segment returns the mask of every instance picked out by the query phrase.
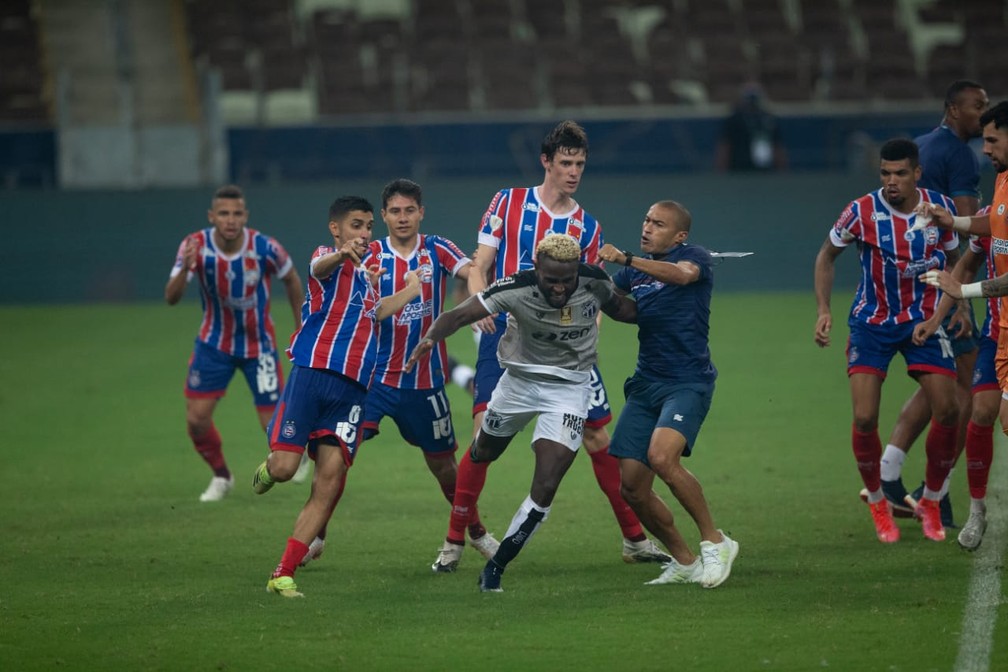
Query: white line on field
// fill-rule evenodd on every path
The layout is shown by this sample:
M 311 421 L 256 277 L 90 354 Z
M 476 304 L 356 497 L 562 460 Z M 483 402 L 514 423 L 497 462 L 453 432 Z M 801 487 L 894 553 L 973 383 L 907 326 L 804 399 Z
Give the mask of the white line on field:
M 988 672 L 990 668 L 990 658 L 998 609 L 1001 599 L 1001 568 L 1008 536 L 1006 529 L 1008 499 L 1005 484 L 1008 480 L 1008 453 L 1005 449 L 1004 435 L 995 427 L 995 454 L 990 474 L 987 496 L 987 515 L 988 527 L 982 544 L 974 555 L 973 572 L 962 622 L 958 653 L 953 669 L 957 672 Z

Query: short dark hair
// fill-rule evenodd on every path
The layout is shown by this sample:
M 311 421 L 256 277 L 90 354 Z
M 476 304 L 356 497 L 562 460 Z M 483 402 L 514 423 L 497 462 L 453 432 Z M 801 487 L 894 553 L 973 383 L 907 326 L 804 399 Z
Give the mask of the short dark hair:
M 981 126 L 985 126 L 993 121 L 995 128 L 1000 129 L 1008 127 L 1008 101 L 1003 101 L 992 107 L 991 107 L 980 116 L 980 122 Z
M 220 199 L 237 199 L 244 200 L 244 194 L 239 186 L 231 184 L 220 186 L 213 195 L 213 200 Z
M 880 159 L 887 161 L 900 161 L 905 159 L 909 159 L 911 167 L 916 167 L 919 163 L 919 150 L 917 145 L 911 140 L 900 138 L 892 139 L 883 144 L 880 150 Z
M 374 212 L 373 206 L 369 201 L 362 197 L 356 196 L 341 196 L 333 201 L 329 209 L 329 221 L 338 221 L 351 211 L 361 211 L 370 213 Z
M 672 211 L 676 216 L 676 221 L 669 223 L 675 226 L 677 231 L 684 231 L 689 232 L 691 227 L 691 214 L 682 204 L 674 200 L 669 199 L 660 201 L 656 204 L 661 207 Z
M 381 195 L 382 205 L 382 209 L 385 209 L 390 198 L 397 194 L 401 195 L 407 198 L 412 198 L 418 206 L 422 205 L 422 189 L 419 184 L 409 179 L 401 178 L 388 183 L 384 188 Z
M 576 150 L 584 150 L 586 157 L 588 153 L 588 141 L 586 132 L 577 122 L 570 120 L 565 120 L 556 125 L 545 137 L 542 142 L 541 153 L 546 156 L 547 161 L 551 161 L 559 149 Z
M 970 89 L 984 89 L 983 85 L 977 83 L 972 80 L 955 80 L 946 91 L 946 110 L 959 103 L 959 95 Z

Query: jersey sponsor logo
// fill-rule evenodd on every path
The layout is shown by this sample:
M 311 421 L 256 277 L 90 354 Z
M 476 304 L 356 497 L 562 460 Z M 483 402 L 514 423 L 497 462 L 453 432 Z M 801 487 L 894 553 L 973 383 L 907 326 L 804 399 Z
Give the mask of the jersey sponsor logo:
M 539 213 L 540 209 L 538 204 L 526 202 L 523 207 L 527 211 L 535 213 Z
M 892 219 L 890 213 L 876 211 L 871 214 L 872 221 L 884 221 Z
M 1002 255 L 1008 254 L 1008 240 L 999 238 L 991 238 L 991 254 Z
M 572 306 L 567 305 L 560 308 L 560 324 L 573 324 L 573 315 Z
M 257 306 L 258 298 L 254 295 L 246 297 L 226 297 L 222 298 L 221 302 L 224 306 L 238 310 L 249 310 L 253 309 Z
M 405 325 L 415 320 L 431 315 L 433 311 L 433 300 L 429 299 L 419 303 L 410 303 L 403 307 L 396 321 L 400 325 Z
M 942 261 L 939 257 L 932 257 L 927 260 L 907 263 L 901 270 L 901 277 L 911 279 L 915 278 L 926 271 L 939 267 Z
M 585 418 L 583 417 L 571 414 L 565 413 L 563 417 L 563 427 L 569 430 L 571 440 L 575 439 L 583 434 Z
M 548 342 L 559 341 L 573 341 L 584 337 L 591 333 L 592 327 L 585 327 L 568 331 L 554 332 L 542 332 L 538 331 L 532 333 L 532 337 L 537 340 L 543 340 Z
M 681 414 L 675 413 L 673 416 L 673 421 L 678 422 L 683 422 L 685 417 Z

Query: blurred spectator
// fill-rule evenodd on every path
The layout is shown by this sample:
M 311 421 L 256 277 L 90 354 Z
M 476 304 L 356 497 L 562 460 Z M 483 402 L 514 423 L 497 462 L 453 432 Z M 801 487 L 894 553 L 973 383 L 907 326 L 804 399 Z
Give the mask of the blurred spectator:
M 742 87 L 739 98 L 730 116 L 726 118 L 722 126 L 715 159 L 717 169 L 721 171 L 759 171 L 782 170 L 787 168 L 787 154 L 782 142 L 778 120 L 764 105 L 765 99 L 762 88 L 757 83 L 748 83 Z

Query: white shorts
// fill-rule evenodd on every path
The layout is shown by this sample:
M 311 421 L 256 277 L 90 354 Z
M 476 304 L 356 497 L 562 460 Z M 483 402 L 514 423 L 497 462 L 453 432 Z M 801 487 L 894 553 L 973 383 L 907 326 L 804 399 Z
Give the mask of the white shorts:
M 584 425 L 592 394 L 591 385 L 587 384 L 553 381 L 539 381 L 513 376 L 506 370 L 495 388 L 490 399 L 481 424 L 481 431 L 496 437 L 510 437 L 521 431 L 534 416 L 538 416 L 532 440 L 545 439 L 559 443 L 576 452 L 581 444 Z

